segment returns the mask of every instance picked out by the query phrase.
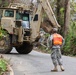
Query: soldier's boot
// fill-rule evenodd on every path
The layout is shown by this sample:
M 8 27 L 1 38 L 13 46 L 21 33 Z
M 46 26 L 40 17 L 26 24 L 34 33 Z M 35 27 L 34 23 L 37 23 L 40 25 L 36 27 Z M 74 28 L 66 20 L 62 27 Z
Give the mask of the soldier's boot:
M 61 64 L 60 66 L 61 70 L 64 71 L 65 70 L 63 66 Z
M 56 65 L 53 70 L 50 71 L 52 72 L 57 72 L 58 70 Z

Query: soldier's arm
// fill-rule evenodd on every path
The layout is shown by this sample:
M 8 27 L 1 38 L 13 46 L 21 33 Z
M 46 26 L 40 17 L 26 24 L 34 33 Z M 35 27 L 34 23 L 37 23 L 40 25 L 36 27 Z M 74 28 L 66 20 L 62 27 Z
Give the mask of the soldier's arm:
M 53 35 L 49 36 L 47 43 L 49 49 L 50 48 L 52 47 L 52 42 L 53 36 L 51 36 Z

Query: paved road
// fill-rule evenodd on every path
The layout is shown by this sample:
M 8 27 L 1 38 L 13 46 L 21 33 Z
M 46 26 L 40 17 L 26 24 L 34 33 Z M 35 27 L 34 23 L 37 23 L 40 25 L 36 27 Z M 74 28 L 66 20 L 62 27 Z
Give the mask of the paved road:
M 7 59 L 11 58 L 11 61 L 13 65 L 13 70 L 14 68 L 15 75 L 76 75 L 76 58 L 72 57 L 63 56 L 63 61 L 65 69 L 65 71 L 63 72 L 61 72 L 60 68 L 58 72 L 52 72 L 49 70 L 53 69 L 53 65 L 51 59 L 50 58 L 50 54 L 40 53 L 41 52 L 32 51 L 31 53 L 27 55 L 23 55 L 16 53 L 11 52 L 13 53 L 12 54 L 4 55 L 4 56 L 9 58 Z M 15 50 L 14 48 L 13 50 Z

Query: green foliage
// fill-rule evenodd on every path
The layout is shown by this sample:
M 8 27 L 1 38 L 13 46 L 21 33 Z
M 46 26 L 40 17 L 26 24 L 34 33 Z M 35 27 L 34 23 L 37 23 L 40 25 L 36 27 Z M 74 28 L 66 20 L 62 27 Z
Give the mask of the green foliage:
M 76 11 L 76 2 L 72 1 L 71 4 L 71 14 L 74 14 Z
M 76 22 L 74 21 L 72 22 L 71 23 L 71 37 L 72 35 L 71 40 L 71 51 L 73 55 L 76 55 Z
M 69 55 L 76 55 L 76 22 L 71 22 L 70 28 L 68 33 L 65 39 L 65 45 L 63 49 L 63 54 L 67 55 L 71 54 Z
M 70 42 L 71 38 L 70 34 L 69 32 L 65 39 L 65 44 L 63 50 L 63 54 L 67 55 L 70 54 L 71 41 Z
M 7 35 L 7 32 L 0 27 L 0 39 L 1 39 L 6 36 L 4 35 Z
M 0 0 L 0 6 L 3 7 L 4 7 L 8 6 L 9 2 L 10 1 L 5 0 L 4 2 L 4 0 Z
M 47 38 L 51 35 L 47 33 L 43 35 L 45 35 L 45 38 Z
M 0 0 L 0 5 L 2 2 L 2 0 Z
M 0 59 L 0 75 L 2 75 L 5 71 L 6 73 L 7 67 L 7 61 L 5 59 L 1 58 Z
M 64 9 L 63 6 L 60 10 L 61 13 L 64 14 Z
M 76 36 L 74 37 L 72 37 L 71 44 L 71 53 L 76 56 Z
M 9 1 L 5 2 L 4 7 L 8 6 L 8 2 Z
M 60 9 L 60 13 L 59 22 L 62 27 L 63 27 L 64 23 L 64 8 L 62 6 Z

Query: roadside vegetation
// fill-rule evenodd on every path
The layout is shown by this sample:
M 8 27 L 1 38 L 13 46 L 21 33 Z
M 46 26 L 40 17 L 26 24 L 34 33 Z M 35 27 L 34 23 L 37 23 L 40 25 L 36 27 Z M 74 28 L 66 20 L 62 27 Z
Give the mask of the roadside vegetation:
M 9 72 L 8 65 L 9 62 L 5 59 L 4 59 L 2 55 L 0 58 L 0 75 L 7 75 L 5 74 Z
M 76 15 L 75 17 L 76 9 L 76 2 L 73 1 L 75 0 L 72 0 L 70 3 L 70 10 L 71 8 L 70 17 L 70 22 L 68 28 L 68 32 L 65 38 L 65 44 L 62 50 L 62 53 L 66 55 L 76 56 Z M 63 30 L 63 32 L 64 32 L 64 31 Z
M 0 40 L 5 37 L 6 34 L 7 36 L 7 32 L 0 27 Z

